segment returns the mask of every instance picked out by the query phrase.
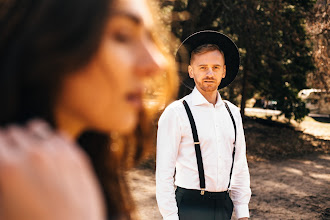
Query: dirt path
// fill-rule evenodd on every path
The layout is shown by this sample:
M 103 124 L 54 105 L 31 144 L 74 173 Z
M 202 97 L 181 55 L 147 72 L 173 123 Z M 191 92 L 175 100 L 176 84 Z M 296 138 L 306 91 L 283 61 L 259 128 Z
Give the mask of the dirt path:
M 251 176 L 251 186 L 253 193 L 250 205 L 251 219 L 330 219 L 330 196 L 329 192 L 330 182 L 330 155 L 312 155 L 299 159 L 291 159 L 283 161 L 273 162 L 253 162 L 249 164 Z
M 313 154 L 302 158 L 268 162 L 249 162 L 251 177 L 251 187 L 253 193 L 250 204 L 250 209 L 251 219 L 298 219 L 330 219 L 330 155 L 318 154 Z M 136 169 L 129 172 L 129 178 L 131 186 L 141 220 L 162 220 L 157 207 L 155 196 L 155 178 L 153 170 L 143 169 Z
M 252 120 L 246 120 L 244 125 L 251 178 L 252 197 L 250 203 L 250 211 L 251 219 L 262 220 L 299 220 L 330 219 L 330 136 L 330 122 L 320 122 L 308 117 L 303 123 L 294 125 L 296 129 L 289 128 L 285 126 L 273 123 L 269 125 L 264 123 L 268 121 Z M 160 220 L 162 219 L 158 209 L 155 197 L 155 178 L 153 169 L 136 169 L 129 172 L 129 179 L 133 194 L 137 204 L 137 208 L 141 220 Z M 297 157 L 304 154 L 305 156 Z

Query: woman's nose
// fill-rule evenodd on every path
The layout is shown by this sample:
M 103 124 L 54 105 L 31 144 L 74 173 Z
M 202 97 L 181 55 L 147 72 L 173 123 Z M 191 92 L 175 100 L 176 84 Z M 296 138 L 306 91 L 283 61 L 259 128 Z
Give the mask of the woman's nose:
M 164 70 L 166 65 L 167 65 L 167 61 L 164 55 L 163 54 L 157 47 L 154 43 L 150 43 L 146 42 L 141 45 L 140 53 L 136 53 L 138 57 L 137 58 L 137 70 L 139 75 L 142 76 L 150 76 L 158 74 Z

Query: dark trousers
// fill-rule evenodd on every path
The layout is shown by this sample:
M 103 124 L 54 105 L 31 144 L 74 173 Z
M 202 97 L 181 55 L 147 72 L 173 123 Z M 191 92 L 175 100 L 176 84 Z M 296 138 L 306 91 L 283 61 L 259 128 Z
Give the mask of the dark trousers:
M 227 192 L 207 192 L 203 195 L 200 194 L 200 190 L 193 190 L 177 187 L 176 192 L 176 200 L 178 208 L 179 219 L 182 220 L 230 220 L 232 215 L 233 209 L 233 204 Z

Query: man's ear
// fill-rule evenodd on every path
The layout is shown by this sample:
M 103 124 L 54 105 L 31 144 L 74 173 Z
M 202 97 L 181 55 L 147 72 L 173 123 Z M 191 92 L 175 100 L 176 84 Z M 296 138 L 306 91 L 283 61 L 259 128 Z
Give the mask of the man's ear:
M 193 71 L 193 69 L 191 65 L 188 66 L 188 71 L 190 78 L 194 78 Z
M 222 78 L 225 78 L 226 74 L 226 65 L 224 65 L 224 72 L 223 70 Z

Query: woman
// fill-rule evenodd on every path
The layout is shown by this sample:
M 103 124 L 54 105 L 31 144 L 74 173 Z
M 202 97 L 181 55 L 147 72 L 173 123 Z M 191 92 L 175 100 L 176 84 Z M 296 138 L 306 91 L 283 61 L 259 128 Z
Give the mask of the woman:
M 154 114 L 159 105 L 146 106 L 144 100 L 154 96 L 151 92 L 155 88 L 165 92 L 155 98 L 161 105 L 173 95 L 177 79 L 170 67 L 174 63 L 163 51 L 155 34 L 157 30 L 146 0 L 33 0 L 0 0 L 0 6 L 0 155 L 0 219 L 105 219 L 131 219 L 134 215 L 134 209 L 124 176 L 123 170 L 144 156 L 147 148 L 152 143 Z

